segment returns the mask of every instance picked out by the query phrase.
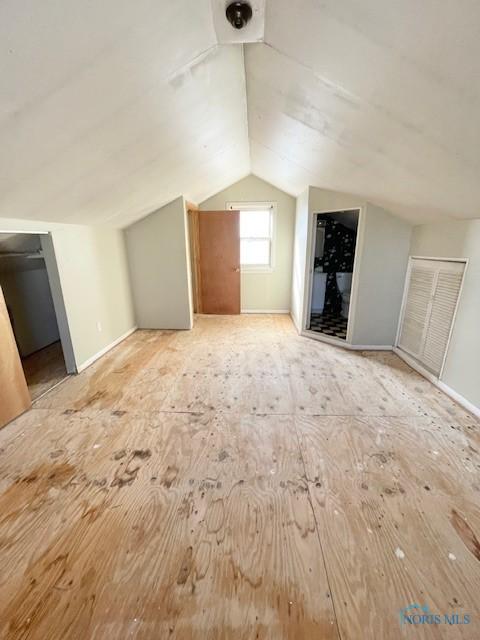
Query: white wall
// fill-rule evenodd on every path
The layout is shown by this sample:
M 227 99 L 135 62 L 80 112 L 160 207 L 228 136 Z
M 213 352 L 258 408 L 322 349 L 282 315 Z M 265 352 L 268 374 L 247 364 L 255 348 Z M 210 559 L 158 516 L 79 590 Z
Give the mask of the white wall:
M 125 232 L 129 267 L 136 321 L 139 328 L 158 329 L 191 329 L 193 325 L 193 313 L 187 219 L 184 197 L 180 197 L 127 228 Z
M 447 355 L 442 381 L 480 409 L 480 246 L 480 219 L 469 221 L 455 221 L 417 226 L 413 231 L 410 254 L 420 256 L 455 258 L 470 258 L 467 269 L 449 349 Z
M 13 319 L 13 328 L 21 357 L 25 357 L 59 340 L 59 333 L 46 269 L 44 260 L 20 259 L 9 265 L 10 260 L 3 259 L 0 265 L 0 285 L 3 290 L 5 301 Z
M 353 326 L 352 345 L 393 346 L 395 341 L 404 288 L 412 228 L 410 224 L 394 216 L 380 207 L 367 203 L 364 212 L 364 225 L 361 235 L 356 239 L 359 243 L 359 273 L 356 305 L 352 320 Z
M 293 243 L 295 219 L 295 199 L 282 191 L 253 175 L 249 175 L 203 202 L 198 206 L 202 210 L 225 210 L 227 202 L 275 202 L 277 206 L 276 210 L 273 270 L 267 273 L 257 273 L 241 272 L 241 309 L 249 311 L 290 311 L 291 298 Z
M 80 366 L 134 327 L 134 318 L 130 290 L 123 233 L 116 229 L 1 218 L 0 223 L 0 231 L 50 232 L 56 259 L 57 275 L 52 271 L 46 259 L 49 278 L 58 279 L 64 303 L 65 318 L 68 322 L 74 366 Z M 69 356 L 65 354 L 68 368 Z M 62 343 L 65 352 L 64 339 Z
M 359 197 L 349 194 L 313 187 L 309 187 L 309 209 L 310 213 L 319 212 L 325 212 L 353 208 L 358 208 L 365 205 L 365 201 Z
M 306 237 L 311 234 L 311 221 L 314 213 L 354 208 L 363 209 L 357 236 L 358 277 L 356 283 L 356 301 L 352 290 L 350 325 L 352 329 L 351 343 L 355 345 L 392 346 L 395 338 L 404 285 L 410 241 L 411 225 L 380 208 L 364 201 L 359 197 L 314 187 L 310 187 L 297 201 L 292 297 L 292 316 L 298 331 L 302 330 L 308 307 L 305 291 L 309 267 L 306 263 L 307 246 L 312 239 Z
M 61 230 L 52 232 L 52 236 L 62 287 L 76 363 L 80 366 L 101 350 L 132 329 L 135 325 L 128 273 L 124 237 L 122 231 L 108 228 L 65 225 Z

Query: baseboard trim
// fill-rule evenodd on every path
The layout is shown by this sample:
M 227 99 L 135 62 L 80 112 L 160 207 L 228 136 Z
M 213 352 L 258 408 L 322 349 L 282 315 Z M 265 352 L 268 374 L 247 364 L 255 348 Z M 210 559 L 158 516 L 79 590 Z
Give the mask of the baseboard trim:
M 298 334 L 301 335 L 302 332 L 301 329 L 300 323 L 299 323 L 297 318 L 294 315 L 292 311 L 290 311 L 289 314 L 293 324 Z
M 349 350 L 360 351 L 392 351 L 392 345 L 353 345 L 342 340 L 327 336 L 309 330 L 305 330 L 299 333 L 301 336 L 305 337 Z
M 98 352 L 93 356 L 81 364 L 77 366 L 77 373 L 81 373 L 83 371 L 91 365 L 97 360 L 103 356 L 109 351 L 119 344 L 137 330 L 137 326 L 135 326 Z
M 413 369 L 428 380 L 435 386 L 447 395 L 465 409 L 480 419 L 480 408 L 475 405 L 453 389 L 440 380 L 433 374 L 427 370 L 413 358 L 395 346 L 393 352 Z
M 397 347 L 394 347 L 393 350 L 396 355 L 405 362 L 413 369 L 428 380 L 435 385 L 440 381 L 433 374 L 426 369 L 412 357 Z
M 288 309 L 284 309 L 280 310 L 276 309 L 272 310 L 257 310 L 245 309 L 241 309 L 241 314 L 290 314 L 290 310 Z
M 441 381 L 439 379 L 436 386 L 464 408 L 471 413 L 480 419 L 480 408 L 475 405 L 453 389 Z

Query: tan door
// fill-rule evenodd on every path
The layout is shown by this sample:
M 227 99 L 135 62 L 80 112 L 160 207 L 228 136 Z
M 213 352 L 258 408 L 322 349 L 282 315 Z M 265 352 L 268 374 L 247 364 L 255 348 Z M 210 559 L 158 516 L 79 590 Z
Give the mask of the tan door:
M 199 246 L 201 307 L 202 313 L 211 314 L 240 314 L 240 216 L 239 211 L 199 211 Z
M 0 286 L 0 428 L 31 407 L 31 400 L 21 363 L 2 291 Z

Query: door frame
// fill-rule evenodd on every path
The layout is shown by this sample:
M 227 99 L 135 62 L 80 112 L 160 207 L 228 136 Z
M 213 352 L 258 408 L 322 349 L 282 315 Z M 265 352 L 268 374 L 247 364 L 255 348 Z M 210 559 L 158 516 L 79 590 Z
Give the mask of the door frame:
M 402 301 L 399 316 L 394 346 L 394 350 L 398 350 L 405 354 L 416 362 L 418 366 L 428 373 L 428 377 L 438 380 L 442 380 L 443 375 L 457 314 L 462 293 L 469 262 L 469 258 L 457 258 L 422 256 L 415 256 L 409 256 L 402 297 Z M 465 264 L 464 269 L 450 329 L 441 367 L 438 376 L 424 368 L 422 364 L 417 358 L 407 351 L 399 346 L 399 343 L 406 305 L 409 281 L 414 260 L 422 260 L 442 262 L 452 262 Z
M 50 231 L 40 230 L 29 230 L 3 229 L 0 226 L 0 234 L 11 234 L 36 235 L 40 237 L 40 240 L 53 302 L 60 338 L 67 374 L 73 374 L 77 373 L 77 368 L 70 331 L 58 267 L 55 253 L 55 249 L 52 235 Z
M 360 256 L 363 252 L 366 218 L 364 205 L 333 209 L 317 210 L 309 213 L 307 236 L 306 263 L 306 272 L 304 294 L 303 315 L 301 325 L 302 329 L 301 334 L 332 344 L 343 346 L 352 344 L 354 323 L 358 297 L 360 262 Z M 318 332 L 310 330 L 307 326 L 309 322 L 311 311 L 316 233 L 317 215 L 342 212 L 344 211 L 358 212 L 358 220 L 356 241 L 349 312 L 347 323 L 347 334 L 345 340 L 324 335 Z
M 189 238 L 190 260 L 190 264 L 192 291 L 193 312 L 197 314 L 202 314 L 201 285 L 200 261 L 199 248 L 199 206 L 186 202 L 187 211 L 188 231 Z

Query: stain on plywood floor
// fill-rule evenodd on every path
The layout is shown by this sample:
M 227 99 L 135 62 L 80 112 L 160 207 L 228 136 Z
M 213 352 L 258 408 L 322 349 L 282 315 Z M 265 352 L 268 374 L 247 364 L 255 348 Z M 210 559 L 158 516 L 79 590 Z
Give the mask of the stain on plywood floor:
M 391 640 L 412 635 L 421 638 L 474 638 L 480 636 L 480 563 L 477 552 L 480 535 L 480 434 L 478 422 L 391 353 L 353 353 L 297 336 L 287 316 L 198 317 L 193 332 L 139 331 L 77 377 L 71 378 L 38 401 L 30 411 L 0 431 L 0 638 L 62 639 L 292 639 Z M 429 606 L 431 613 L 471 615 L 470 625 L 401 626 L 399 610 L 413 603 Z

